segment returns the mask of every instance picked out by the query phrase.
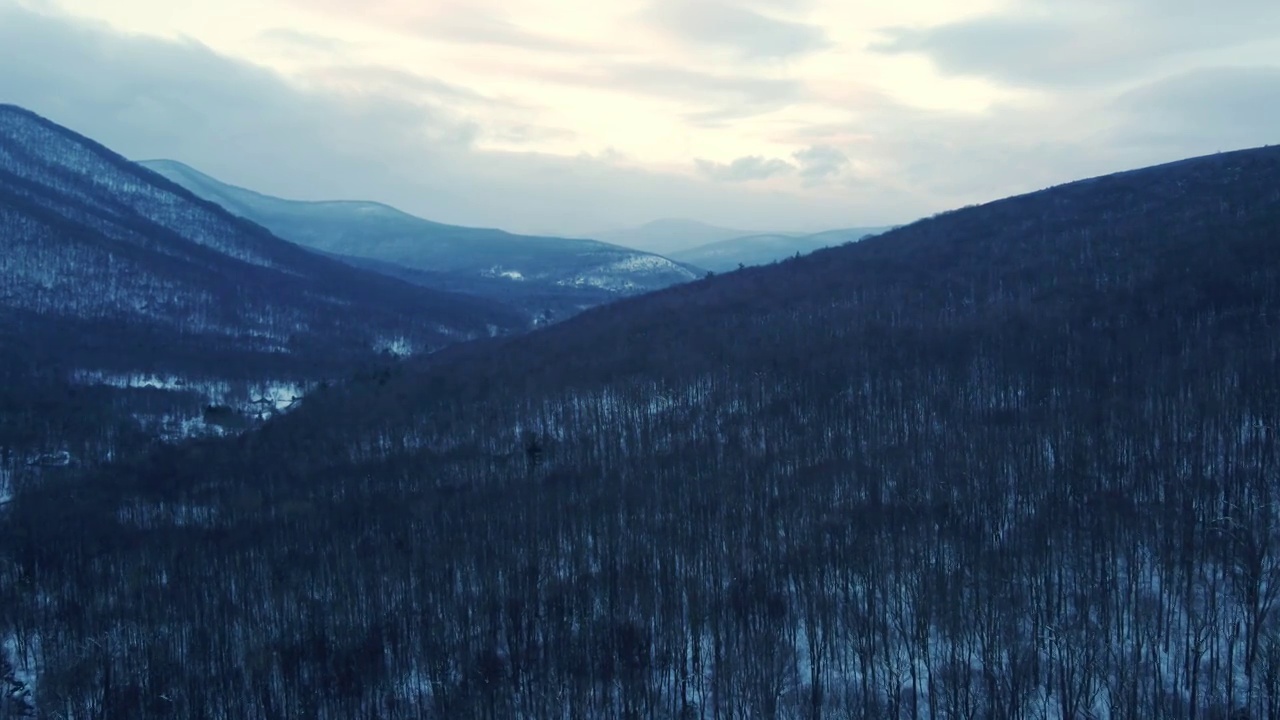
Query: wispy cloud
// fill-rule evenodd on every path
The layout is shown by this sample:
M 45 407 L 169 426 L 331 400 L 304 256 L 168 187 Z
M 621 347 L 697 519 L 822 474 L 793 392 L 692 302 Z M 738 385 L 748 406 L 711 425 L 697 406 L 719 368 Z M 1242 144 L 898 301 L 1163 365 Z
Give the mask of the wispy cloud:
M 133 156 L 172 156 L 237 183 L 297 197 L 368 197 L 444 221 L 570 232 L 683 215 L 734 227 L 852 226 L 887 223 L 1081 177 L 1218 150 L 1278 141 L 1270 119 L 1280 108 L 1280 4 L 1269 0 L 988 0 L 962 7 L 945 0 L 851 3 L 841 0 L 425 0 L 227 0 L 170 4 L 158 14 L 155 0 L 0 0 L 0 98 L 26 104 Z
M 756 156 L 747 156 L 738 158 L 727 164 L 701 159 L 695 161 L 698 171 L 707 178 L 719 182 L 736 183 L 766 179 L 795 171 L 795 166 L 781 159 Z
M 816 183 L 825 180 L 840 173 L 851 164 L 849 157 L 838 148 L 830 145 L 815 145 L 793 153 L 793 158 L 800 164 L 800 174 L 807 182 Z
M 581 56 L 608 53 L 609 47 L 604 43 L 560 36 L 526 28 L 469 4 L 448 4 L 407 22 L 397 23 L 399 28 L 418 37 L 454 44 L 469 45 L 484 45 Z
M 1280 39 L 1280 4 L 1265 0 L 1228 0 L 1212 3 L 1195 0 L 1079 0 L 1068 5 L 1042 0 L 1025 0 L 1005 10 L 938 25 L 887 28 L 870 48 L 881 53 L 922 55 L 929 58 L 942 73 L 981 76 L 1016 85 L 1038 87 L 1125 83 L 1144 73 L 1169 69 L 1171 61 L 1258 41 Z
M 430 97 L 477 103 L 509 104 L 509 102 L 487 96 L 473 89 L 433 77 L 391 67 L 370 65 L 332 65 L 313 68 L 302 73 L 300 77 L 341 89 Z
M 1191 146 L 1205 152 L 1251 146 L 1280 143 L 1280 130 L 1274 121 L 1280 114 L 1280 67 L 1255 66 L 1205 68 L 1165 78 L 1130 90 L 1117 97 L 1108 109 L 1119 118 L 1112 142 L 1167 152 Z
M 292 28 L 274 27 L 259 32 L 258 37 L 262 40 L 284 46 L 327 54 L 340 53 L 353 47 L 354 43 L 334 37 L 300 31 Z
M 816 52 L 828 46 L 829 42 L 821 27 L 769 16 L 735 4 L 713 0 L 656 0 L 641 14 L 644 20 L 669 35 L 692 45 L 725 49 L 744 59 L 784 59 Z
M 514 144 L 570 134 L 574 131 L 531 123 L 492 126 L 452 110 L 448 105 L 393 92 L 344 92 L 323 84 L 300 85 L 277 73 L 215 53 L 203 45 L 116 33 L 100 25 L 10 9 L 0 10 L 0 97 L 30 108 L 135 158 L 165 157 L 183 161 L 224 180 L 277 195 L 306 199 L 377 199 L 439 221 L 523 230 L 552 229 L 573 234 L 670 215 L 700 216 L 725 225 L 736 218 L 745 227 L 791 226 L 790 214 L 802 211 L 810 220 L 805 226 L 842 224 L 844 211 L 833 212 L 814 199 L 774 191 L 756 196 L 740 186 L 639 167 L 619 152 L 572 156 L 487 150 L 476 145 L 477 138 L 492 137 Z M 465 89 L 445 88 L 467 96 Z

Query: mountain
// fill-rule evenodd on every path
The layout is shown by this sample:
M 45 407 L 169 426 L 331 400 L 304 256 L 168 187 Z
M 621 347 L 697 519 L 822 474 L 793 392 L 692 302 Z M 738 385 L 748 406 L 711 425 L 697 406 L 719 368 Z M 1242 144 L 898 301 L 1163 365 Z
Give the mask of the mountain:
M 125 717 L 966 717 L 1263 717 L 1280 693 L 1280 642 L 1274 590 L 1280 573 L 1280 441 L 1280 147 L 1225 154 L 1085 181 L 936 216 L 860 242 L 615 303 L 526 335 L 457 345 L 378 375 L 316 392 L 298 410 L 238 439 L 201 442 L 86 478 L 49 482 L 14 495 L 0 547 L 0 588 L 12 588 L 0 626 L 14 647 L 38 647 L 41 679 L 66 715 Z
M 260 396 L 271 385 L 297 386 L 345 373 L 384 354 L 428 353 L 460 340 L 527 329 L 527 320 L 501 305 L 464 295 L 431 291 L 321 257 L 278 238 L 94 142 L 23 109 L 0 105 L 0 370 L 5 392 L 29 396 L 36 376 L 75 386 L 115 386 L 119 389 L 220 387 L 215 401 L 232 394 L 227 383 L 251 384 Z M 2 406 L 0 426 L 28 424 L 31 419 Z
M 595 234 L 598 239 L 624 246 L 637 248 L 670 256 L 676 253 L 700 246 L 756 234 L 749 231 L 720 227 L 686 219 L 662 219 L 634 228 L 600 232 Z M 784 236 L 790 233 L 777 233 Z
M 660 256 L 591 240 L 522 236 L 497 230 L 451 226 L 422 219 L 382 204 L 356 201 L 308 202 L 279 199 L 223 183 L 180 163 L 161 159 L 142 164 L 237 215 L 253 220 L 294 243 L 339 257 L 372 260 L 426 273 L 413 276 L 430 287 L 473 290 L 490 297 L 526 299 L 522 309 L 541 311 L 546 297 L 561 298 L 558 307 L 576 310 L 614 298 L 658 289 L 697 278 L 701 273 Z
M 841 229 L 806 235 L 764 234 L 737 237 L 671 253 L 670 258 L 698 267 L 717 272 L 729 271 L 742 266 L 763 265 L 791 257 L 798 253 L 803 255 L 816 250 L 859 240 L 886 231 L 889 227 Z

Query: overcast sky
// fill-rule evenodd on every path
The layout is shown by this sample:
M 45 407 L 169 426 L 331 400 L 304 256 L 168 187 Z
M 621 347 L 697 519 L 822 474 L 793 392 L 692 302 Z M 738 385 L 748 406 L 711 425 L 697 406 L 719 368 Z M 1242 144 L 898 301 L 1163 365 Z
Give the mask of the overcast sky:
M 136 159 L 175 158 L 229 182 L 285 197 L 373 199 L 443 222 L 575 235 L 678 216 L 747 229 L 812 229 L 892 223 L 1079 178 L 1188 156 L 1278 142 L 1280 133 L 1280 3 L 1273 0 L 895 0 L 0 0 L 0 100 L 28 107 Z

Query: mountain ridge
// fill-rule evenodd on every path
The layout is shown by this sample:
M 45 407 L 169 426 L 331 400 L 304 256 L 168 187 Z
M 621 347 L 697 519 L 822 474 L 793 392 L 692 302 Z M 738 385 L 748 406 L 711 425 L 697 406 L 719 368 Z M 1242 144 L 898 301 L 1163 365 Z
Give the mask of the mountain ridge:
M 657 255 L 587 239 L 523 236 L 496 229 L 461 227 L 426 220 L 385 204 L 362 201 L 308 201 L 286 200 L 224 183 L 176 161 L 148 161 L 145 165 L 240 214 L 262 224 L 291 242 L 332 255 L 387 262 L 413 270 L 454 275 L 456 280 L 485 278 L 509 280 L 529 287 L 529 295 L 544 299 L 554 290 L 564 297 L 552 300 L 562 310 L 599 302 L 603 291 L 607 299 L 648 291 L 697 278 L 701 272 Z M 498 297 L 518 298 L 522 288 L 517 284 Z M 525 311 L 543 311 L 531 297 L 521 305 Z M 418 277 L 423 284 L 431 282 L 430 277 Z
M 0 365 L 20 379 L 10 378 L 18 398 L 6 406 L 0 424 L 30 422 L 23 404 L 40 402 L 33 387 L 44 386 L 43 397 L 79 392 L 86 385 L 112 385 L 125 397 L 142 387 L 138 378 L 152 375 L 181 381 L 183 398 L 150 403 L 151 407 L 180 405 L 183 409 L 158 411 L 155 417 L 200 416 L 198 388 L 209 391 L 206 402 L 222 403 L 232 396 L 246 400 L 252 388 L 233 392 L 231 385 L 282 383 L 297 386 L 346 375 L 387 355 L 431 352 L 460 339 L 527 330 L 528 321 L 508 308 L 476 297 L 427 289 L 325 258 L 279 238 L 263 228 L 126 159 L 100 143 L 15 105 L 0 106 Z M 130 414 L 100 407 L 103 426 L 133 423 Z M 133 400 L 112 400 L 96 390 L 104 402 L 127 407 Z
M 887 227 L 859 227 L 830 230 L 808 234 L 786 234 L 766 233 L 730 238 L 671 253 L 671 258 L 718 272 L 728 271 L 741 266 L 762 265 L 792 257 L 795 253 L 806 254 L 823 248 L 850 242 L 855 242 L 891 229 Z
M 773 234 L 785 236 L 807 234 L 800 232 L 768 232 L 733 229 L 684 218 L 661 218 L 635 227 L 598 232 L 596 236 L 611 242 L 665 254 L 682 252 L 700 246 L 741 237 L 765 234 Z

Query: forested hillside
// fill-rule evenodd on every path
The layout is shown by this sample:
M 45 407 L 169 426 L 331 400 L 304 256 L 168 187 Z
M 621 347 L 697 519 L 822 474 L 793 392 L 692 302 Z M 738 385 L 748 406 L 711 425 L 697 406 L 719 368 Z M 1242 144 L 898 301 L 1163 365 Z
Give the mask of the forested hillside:
M 0 456 L 26 461 L 41 454 L 70 451 L 77 459 L 113 456 L 133 433 L 181 435 L 193 423 L 204 425 L 206 405 L 256 400 L 275 408 L 316 382 L 344 377 L 388 354 L 428 353 L 460 340 L 525 330 L 529 323 L 515 311 L 474 297 L 426 290 L 315 255 L 215 206 L 85 138 L 14 106 L 0 106 L 0 399 Z M 237 424 L 244 419 L 235 411 L 221 420 Z
M 468 343 L 310 396 L 298 410 L 238 439 L 194 443 L 91 478 L 51 478 L 18 494 L 6 514 L 0 566 L 0 637 L 12 637 L 14 666 L 39 674 L 37 703 L 46 717 L 365 718 L 1267 718 L 1280 716 L 1280 491 L 1276 432 L 1280 411 L 1280 147 L 1230 153 L 1068 185 L 935 217 L 862 242 L 626 300 L 525 336 Z

